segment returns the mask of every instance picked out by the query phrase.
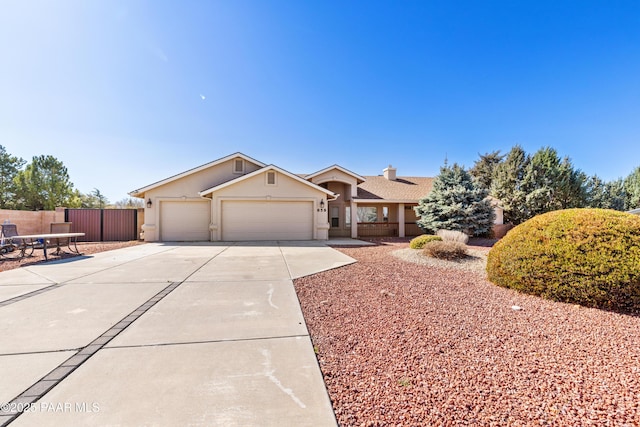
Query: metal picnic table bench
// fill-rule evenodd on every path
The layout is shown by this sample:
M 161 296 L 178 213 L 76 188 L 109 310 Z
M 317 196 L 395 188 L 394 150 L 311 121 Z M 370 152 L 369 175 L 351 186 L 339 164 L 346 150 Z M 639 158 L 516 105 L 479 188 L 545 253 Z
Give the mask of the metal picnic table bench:
M 12 241 L 16 251 L 20 251 L 20 257 L 29 256 L 25 253 L 28 248 L 32 249 L 29 255 L 33 254 L 33 249 L 41 248 L 44 254 L 45 260 L 48 260 L 47 251 L 47 246 L 52 243 L 55 245 L 57 254 L 61 253 L 61 241 L 66 240 L 66 245 L 70 252 L 77 254 L 81 254 L 80 253 L 77 247 L 77 238 L 80 237 L 85 236 L 85 233 L 49 233 L 45 234 L 17 235 L 4 238 L 5 244 Z M 70 246 L 73 242 L 73 248 Z

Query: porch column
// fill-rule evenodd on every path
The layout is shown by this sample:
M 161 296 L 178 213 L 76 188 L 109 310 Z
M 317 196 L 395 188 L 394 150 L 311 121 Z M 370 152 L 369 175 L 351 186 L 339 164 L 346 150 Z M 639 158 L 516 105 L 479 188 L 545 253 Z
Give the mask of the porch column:
M 398 230 L 398 236 L 401 237 L 405 237 L 405 204 L 403 203 L 399 203 L 398 206 L 398 223 L 399 221 Z
M 357 202 L 351 200 L 351 237 L 355 239 L 358 237 L 358 233 L 357 214 Z

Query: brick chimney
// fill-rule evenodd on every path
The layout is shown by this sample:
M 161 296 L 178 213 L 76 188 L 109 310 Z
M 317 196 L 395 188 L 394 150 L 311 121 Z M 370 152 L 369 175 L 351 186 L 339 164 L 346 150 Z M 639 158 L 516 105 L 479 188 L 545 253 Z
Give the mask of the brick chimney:
M 388 167 L 383 170 L 384 177 L 388 180 L 392 180 L 395 181 L 396 179 L 396 168 L 393 168 L 390 164 Z

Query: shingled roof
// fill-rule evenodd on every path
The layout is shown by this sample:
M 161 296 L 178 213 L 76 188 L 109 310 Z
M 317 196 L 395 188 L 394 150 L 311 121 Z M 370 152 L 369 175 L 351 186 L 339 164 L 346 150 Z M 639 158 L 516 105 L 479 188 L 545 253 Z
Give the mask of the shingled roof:
M 398 177 L 394 180 L 387 179 L 383 176 L 365 176 L 366 181 L 358 185 L 357 192 L 357 199 L 366 200 L 381 200 L 405 202 L 413 201 L 415 202 L 424 197 L 431 191 L 434 179 L 430 177 Z

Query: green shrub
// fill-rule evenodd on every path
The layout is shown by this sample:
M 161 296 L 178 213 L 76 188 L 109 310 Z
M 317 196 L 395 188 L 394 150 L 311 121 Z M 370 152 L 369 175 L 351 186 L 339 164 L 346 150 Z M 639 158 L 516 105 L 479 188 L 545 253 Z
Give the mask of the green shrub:
M 437 230 L 436 235 L 440 237 L 443 241 L 447 241 L 458 242 L 463 244 L 467 244 L 470 236 L 465 233 L 460 231 L 450 230 Z
M 467 248 L 465 244 L 453 241 L 433 241 L 425 244 L 423 253 L 430 257 L 447 260 L 459 260 L 467 257 Z
M 498 285 L 555 300 L 625 312 L 640 312 L 640 217 L 612 210 L 594 209 L 570 209 L 551 212 L 534 217 L 514 228 L 489 251 L 487 263 L 488 279 Z
M 439 241 L 443 240 L 438 236 L 434 235 L 423 235 L 416 237 L 410 241 L 410 248 L 413 249 L 422 249 L 426 243 L 434 241 Z

